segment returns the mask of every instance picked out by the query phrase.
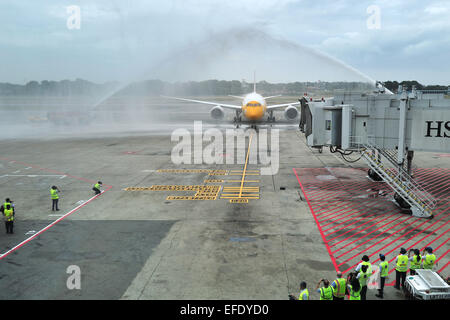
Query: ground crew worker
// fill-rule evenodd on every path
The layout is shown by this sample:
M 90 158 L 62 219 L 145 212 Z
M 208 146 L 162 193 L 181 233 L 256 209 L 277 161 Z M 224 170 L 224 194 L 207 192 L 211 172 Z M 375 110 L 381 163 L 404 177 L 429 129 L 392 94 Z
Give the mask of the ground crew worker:
M 329 281 L 326 279 L 321 279 L 317 285 L 316 289 L 317 291 L 320 295 L 320 300 L 333 300 L 333 288 L 329 285 Z M 318 288 L 323 281 L 324 287 Z
M 14 215 L 13 210 L 10 204 L 8 204 L 4 209 L 5 222 L 6 232 L 8 234 L 13 234 L 13 229 Z
M 333 299 L 336 300 L 344 300 L 347 286 L 347 280 L 344 278 L 342 278 L 342 273 L 339 271 L 337 274 L 337 279 L 334 280 L 331 285 L 333 289 Z
M 359 281 L 361 289 L 360 292 L 361 300 L 366 300 L 367 286 L 367 282 L 369 278 L 371 275 L 368 270 L 368 265 L 364 264 L 361 268 L 357 276 L 356 277 Z
M 378 290 L 378 294 L 376 294 L 376 297 L 381 298 L 383 298 L 384 287 L 385 285 L 385 281 L 389 274 L 389 265 L 388 261 L 385 261 L 385 256 L 382 254 L 380 254 L 379 257 L 381 261 L 379 268 L 380 276 L 380 287 Z
M 0 208 L 0 212 L 3 213 L 4 213 L 4 210 L 8 204 L 9 205 L 12 207 L 13 211 L 15 211 L 15 207 L 14 206 L 13 201 L 10 200 L 10 198 L 6 198 L 4 203 Z
M 419 269 L 421 268 L 422 258 L 420 254 L 420 250 L 418 249 L 410 249 L 408 253 L 408 255 L 410 263 L 410 275 L 415 275 L 416 273 L 415 269 Z M 410 257 L 411 252 L 414 252 L 414 256 Z
M 433 269 L 433 268 L 436 263 L 437 266 L 436 257 L 433 253 L 433 249 L 430 247 L 426 247 L 424 251 L 424 253 L 427 252 L 427 253 L 423 258 L 423 268 L 426 269 Z
M 100 187 L 101 189 L 102 183 L 101 181 L 98 181 L 94 186 L 92 190 L 94 190 L 96 195 L 100 194 L 101 192 Z
M 302 281 L 300 284 L 300 293 L 298 299 L 296 299 L 293 295 L 289 295 L 291 301 L 292 300 L 309 300 L 309 291 L 308 291 L 306 282 Z
M 347 286 L 349 293 L 349 300 L 361 300 L 360 292 L 361 290 L 360 283 L 359 281 L 354 274 L 350 274 L 347 280 L 348 284 Z
M 50 191 L 52 202 L 52 211 L 59 211 L 58 205 L 59 199 L 59 194 L 57 194 L 61 191 L 55 186 L 52 186 Z
M 406 249 L 402 248 L 401 247 L 400 254 L 395 258 L 394 262 L 396 262 L 396 280 L 394 288 L 398 290 L 400 289 L 400 284 L 402 288 L 404 287 L 404 283 L 406 279 L 406 275 L 408 268 L 408 257 L 406 254 Z
M 361 260 L 362 260 L 362 262 L 358 264 L 358 265 L 355 269 L 356 273 L 357 271 L 358 273 L 363 265 L 367 265 L 368 266 L 368 270 L 367 270 L 371 275 L 372 271 L 372 267 L 369 261 L 369 257 L 366 255 L 364 255 Z

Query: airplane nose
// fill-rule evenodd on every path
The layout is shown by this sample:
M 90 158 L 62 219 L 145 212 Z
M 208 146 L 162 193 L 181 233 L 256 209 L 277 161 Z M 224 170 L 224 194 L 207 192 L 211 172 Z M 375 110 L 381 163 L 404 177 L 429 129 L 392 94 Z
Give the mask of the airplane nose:
M 252 108 L 247 108 L 245 114 L 246 118 L 253 120 L 259 119 L 263 117 L 263 108 L 261 107 L 250 107 Z

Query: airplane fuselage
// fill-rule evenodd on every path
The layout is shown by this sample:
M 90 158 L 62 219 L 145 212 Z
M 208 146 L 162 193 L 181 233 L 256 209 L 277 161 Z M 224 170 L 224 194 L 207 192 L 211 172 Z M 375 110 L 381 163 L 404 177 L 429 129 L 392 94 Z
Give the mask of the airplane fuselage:
M 267 105 L 265 99 L 259 94 L 254 92 L 245 96 L 242 102 L 242 113 L 245 118 L 249 120 L 254 121 L 261 120 L 265 114 L 267 109 Z

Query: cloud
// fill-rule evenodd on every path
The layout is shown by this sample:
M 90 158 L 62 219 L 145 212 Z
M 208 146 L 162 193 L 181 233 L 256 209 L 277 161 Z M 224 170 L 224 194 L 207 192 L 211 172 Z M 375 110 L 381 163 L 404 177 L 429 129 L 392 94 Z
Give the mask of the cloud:
M 211 54 L 232 61 L 250 59 L 253 51 L 260 61 L 281 61 L 288 74 L 289 64 L 298 65 L 298 55 L 275 53 L 266 49 L 264 45 L 239 36 L 236 30 L 258 30 L 271 38 L 285 41 L 295 45 L 324 53 L 360 70 L 367 75 L 375 70 L 378 75 L 391 74 L 394 66 L 399 78 L 409 76 L 412 68 L 425 71 L 426 67 L 440 69 L 439 77 L 431 77 L 430 72 L 418 71 L 417 80 L 447 82 L 450 69 L 445 52 L 450 51 L 450 4 L 440 1 L 431 0 L 426 2 L 415 0 L 406 1 L 392 0 L 349 1 L 339 0 L 320 1 L 304 0 L 250 0 L 234 1 L 212 0 L 138 0 L 130 1 L 108 0 L 43 0 L 26 3 L 12 0 L 5 0 L 0 3 L 0 57 L 7 67 L 2 70 L 0 81 L 14 81 L 21 82 L 25 79 L 56 79 L 82 77 L 94 81 L 130 79 L 190 47 L 221 34 L 223 45 L 240 42 L 238 48 L 247 53 L 249 57 L 227 47 L 223 52 L 218 44 L 213 51 L 200 54 L 198 59 L 211 60 Z M 67 13 L 66 7 L 74 4 L 80 5 L 82 17 L 80 30 L 68 30 L 66 26 Z M 367 30 L 367 8 L 371 5 L 379 5 L 381 15 L 381 30 Z M 312 74 L 299 73 L 298 78 L 316 77 Z M 274 70 L 270 73 L 275 80 L 282 71 Z M 227 72 L 225 62 L 222 72 L 217 74 L 218 79 Z M 227 31 L 234 40 L 226 42 Z M 207 75 L 213 77 L 214 67 Z

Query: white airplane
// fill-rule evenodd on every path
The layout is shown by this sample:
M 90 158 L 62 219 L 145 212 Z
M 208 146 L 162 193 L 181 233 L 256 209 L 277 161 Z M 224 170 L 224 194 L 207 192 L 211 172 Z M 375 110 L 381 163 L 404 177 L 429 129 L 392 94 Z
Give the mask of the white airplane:
M 254 127 L 258 123 L 264 123 L 264 116 L 268 114 L 267 122 L 274 122 L 275 119 L 272 112 L 276 109 L 285 108 L 284 115 L 287 120 L 292 120 L 297 118 L 299 112 L 295 105 L 299 105 L 301 102 L 283 103 L 284 104 L 267 105 L 266 100 L 272 98 L 280 96 L 280 95 L 264 97 L 257 93 L 256 92 L 256 83 L 254 81 L 253 92 L 243 96 L 231 96 L 237 98 L 242 99 L 242 104 L 240 105 L 225 104 L 211 101 L 205 101 L 173 97 L 165 97 L 184 101 L 193 102 L 202 104 L 215 105 L 210 112 L 212 119 L 223 119 L 225 114 L 224 109 L 230 109 L 235 110 L 236 114 L 234 121 L 236 124 L 242 122 L 241 113 Z

